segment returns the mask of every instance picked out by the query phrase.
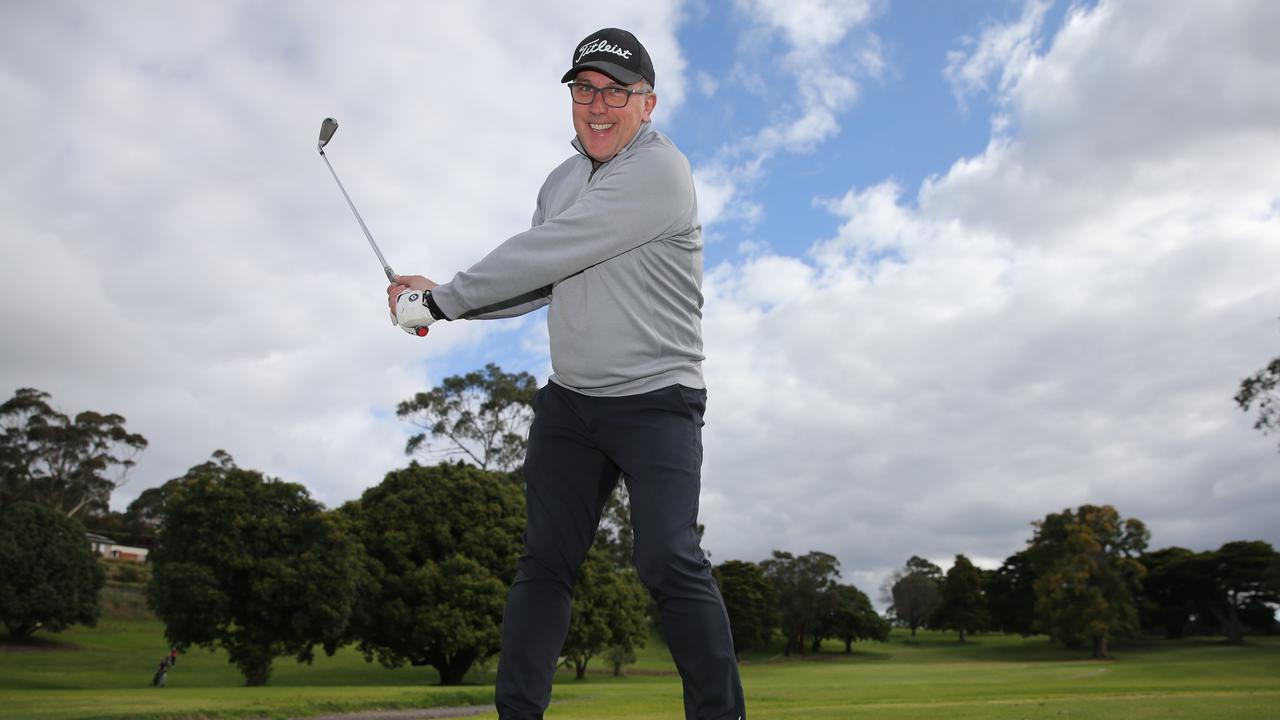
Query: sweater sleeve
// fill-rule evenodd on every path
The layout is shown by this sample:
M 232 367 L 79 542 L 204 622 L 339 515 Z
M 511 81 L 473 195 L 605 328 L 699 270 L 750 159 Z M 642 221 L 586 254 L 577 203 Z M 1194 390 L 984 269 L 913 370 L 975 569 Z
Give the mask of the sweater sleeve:
M 647 147 L 616 160 L 618 166 L 604 166 L 579 199 L 560 213 L 505 241 L 469 269 L 456 274 L 452 280 L 434 289 L 432 294 L 443 313 L 450 318 L 463 317 L 552 286 L 557 281 L 665 235 L 680 218 L 688 217 L 695 200 L 687 162 L 677 153 L 666 152 L 662 147 Z
M 477 308 L 455 317 L 445 315 L 450 319 L 488 320 L 516 317 L 536 310 L 549 304 L 551 297 L 551 287 L 547 286 L 513 298 L 488 306 Z M 536 227 L 542 224 L 545 212 L 544 207 L 544 195 L 546 188 L 540 190 L 530 227 Z

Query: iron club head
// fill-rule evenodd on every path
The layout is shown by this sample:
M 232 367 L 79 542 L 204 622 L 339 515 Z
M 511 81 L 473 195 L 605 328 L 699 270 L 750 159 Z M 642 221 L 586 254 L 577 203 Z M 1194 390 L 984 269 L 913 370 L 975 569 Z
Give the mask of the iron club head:
M 338 122 L 333 118 L 325 118 L 321 125 L 317 147 L 321 154 L 323 154 L 323 149 L 331 139 L 338 128 Z

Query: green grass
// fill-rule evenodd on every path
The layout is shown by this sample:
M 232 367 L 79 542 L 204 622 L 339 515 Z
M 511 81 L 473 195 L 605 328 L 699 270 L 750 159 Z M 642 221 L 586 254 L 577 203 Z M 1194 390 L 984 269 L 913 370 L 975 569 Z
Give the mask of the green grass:
M 768 654 L 750 655 L 741 667 L 750 712 L 754 718 L 819 720 L 936 718 L 949 720 L 1042 718 L 1141 719 L 1280 718 L 1280 639 L 1251 639 L 1245 646 L 1228 646 L 1215 639 L 1125 641 L 1114 648 L 1115 660 L 1094 661 L 1041 639 L 980 634 L 961 647 L 952 634 L 896 632 L 888 644 L 859 644 L 849 656 L 833 643 L 817 656 L 790 659 Z M 23 718 L 129 718 L 296 717 L 347 710 L 491 703 L 492 667 L 472 673 L 469 686 L 438 688 L 435 672 L 424 668 L 383 669 L 348 647 L 309 666 L 279 658 L 269 686 L 249 689 L 224 654 L 195 650 L 180 657 L 164 690 L 149 688 L 152 671 L 167 650 L 160 622 L 139 614 L 129 597 L 113 597 L 113 616 L 92 629 L 77 627 L 55 636 L 38 635 L 35 645 L 19 647 L 0 644 L 0 716 Z M 559 677 L 549 718 L 666 720 L 682 717 L 680 684 L 665 648 L 655 638 L 623 678 L 611 678 L 603 661 L 594 660 L 586 681 L 576 681 L 568 671 Z M 113 588 L 108 595 L 128 595 L 128 588 Z

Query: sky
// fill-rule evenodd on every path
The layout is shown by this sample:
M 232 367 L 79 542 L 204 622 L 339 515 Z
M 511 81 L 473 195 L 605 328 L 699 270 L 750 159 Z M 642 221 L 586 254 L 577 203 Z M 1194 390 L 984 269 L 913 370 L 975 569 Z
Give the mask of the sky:
M 655 125 L 691 158 L 705 238 L 704 324 L 708 402 L 701 514 L 712 562 L 821 550 L 839 558 L 845 579 L 873 595 L 889 572 L 915 554 L 947 566 L 958 552 L 990 568 L 1026 545 L 1035 519 L 1083 504 L 1107 504 L 1148 524 L 1152 546 L 1211 550 L 1232 539 L 1280 540 L 1280 453 L 1232 400 L 1241 380 L 1280 354 L 1280 51 L 1280 4 L 1267 1 L 1192 2 L 698 0 L 606 7 L 596 2 L 8 2 L 0 4 L 0 134 L 6 145 L 0 172 L 0 395 L 34 386 L 65 412 L 117 412 L 151 443 L 111 502 L 115 509 L 225 448 L 240 465 L 304 485 L 330 508 L 355 498 L 407 461 L 403 444 L 414 429 L 395 415 L 396 402 L 489 362 L 545 380 L 551 372 L 543 312 L 508 321 L 439 324 L 421 341 L 387 323 L 383 274 L 314 147 L 321 118 L 336 117 L 342 126 L 326 152 L 394 269 L 445 281 L 528 224 L 542 179 L 571 152 L 570 102 L 558 82 L 578 41 L 601 26 L 630 28 L 650 50 L 657 72 Z

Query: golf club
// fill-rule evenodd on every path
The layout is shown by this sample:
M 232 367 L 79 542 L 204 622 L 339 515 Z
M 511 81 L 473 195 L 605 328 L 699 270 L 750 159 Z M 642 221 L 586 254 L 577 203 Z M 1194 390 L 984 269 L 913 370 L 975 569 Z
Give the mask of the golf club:
M 325 153 L 324 148 L 332 138 L 338 127 L 338 122 L 333 118 L 325 118 L 322 123 L 317 144 L 317 150 L 329 169 L 342 194 L 356 218 L 370 245 L 382 266 L 385 274 L 389 282 L 395 282 L 395 274 L 385 259 L 362 218 L 337 175 Z M 429 331 L 426 326 L 415 327 L 415 334 L 420 337 L 425 337 Z M 393 325 L 398 324 L 393 312 L 391 320 Z
M 333 118 L 325 118 L 321 125 L 317 147 L 319 154 L 325 162 L 350 208 L 355 216 L 371 247 L 382 266 L 388 280 L 394 283 L 395 273 L 386 261 L 366 225 L 333 168 L 325 153 L 324 149 L 335 133 L 338 127 L 338 122 Z

